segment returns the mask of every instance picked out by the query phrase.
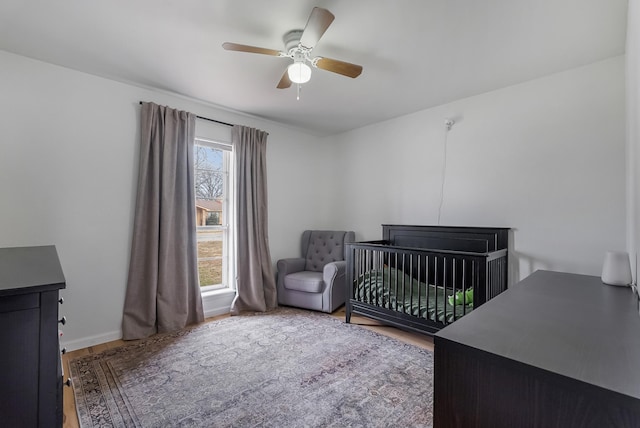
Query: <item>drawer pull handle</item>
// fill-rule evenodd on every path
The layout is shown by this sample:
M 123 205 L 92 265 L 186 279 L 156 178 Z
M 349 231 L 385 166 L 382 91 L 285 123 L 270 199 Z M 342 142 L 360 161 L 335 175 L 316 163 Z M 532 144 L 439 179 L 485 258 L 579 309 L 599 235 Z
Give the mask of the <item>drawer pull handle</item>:
M 72 382 L 70 378 L 66 378 L 68 379 L 63 383 L 67 386 L 70 387 L 72 386 Z
M 66 323 L 66 318 L 64 315 L 58 322 L 63 325 L 67 324 Z
M 64 302 L 64 298 L 62 297 L 60 297 L 58 301 L 60 303 L 58 304 L 63 304 Z

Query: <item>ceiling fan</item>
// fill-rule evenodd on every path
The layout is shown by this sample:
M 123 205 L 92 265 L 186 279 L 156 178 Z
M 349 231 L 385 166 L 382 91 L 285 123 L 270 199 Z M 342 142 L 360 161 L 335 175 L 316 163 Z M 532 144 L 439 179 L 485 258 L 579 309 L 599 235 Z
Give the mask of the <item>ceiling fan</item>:
M 359 76 L 363 70 L 362 66 L 329 58 L 311 56 L 311 52 L 319 40 L 336 17 L 329 11 L 322 8 L 314 7 L 310 15 L 304 30 L 291 30 L 283 36 L 285 47 L 284 51 L 275 50 L 227 42 L 223 43 L 223 48 L 227 50 L 254 53 L 280 57 L 287 57 L 293 59 L 293 63 L 288 66 L 277 86 L 280 89 L 289 88 L 294 82 L 299 85 L 308 82 L 311 76 L 311 67 L 318 68 L 353 78 Z

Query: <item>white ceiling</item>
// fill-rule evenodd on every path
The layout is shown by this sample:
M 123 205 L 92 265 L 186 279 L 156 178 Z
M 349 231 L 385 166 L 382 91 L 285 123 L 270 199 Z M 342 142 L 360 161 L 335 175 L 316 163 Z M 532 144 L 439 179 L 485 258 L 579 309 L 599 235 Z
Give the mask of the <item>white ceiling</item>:
M 0 5 L 0 49 L 104 77 L 169 91 L 238 111 L 299 127 L 321 136 L 336 133 L 623 54 L 625 47 L 627 0 L 206 0 L 1 0 Z M 310 82 L 302 86 L 301 100 L 296 101 L 295 86 L 284 90 L 275 88 L 290 59 L 222 50 L 225 41 L 283 50 L 282 37 L 290 29 L 303 28 L 314 5 L 328 9 L 337 17 L 315 48 L 312 54 L 360 64 L 365 70 L 356 80 L 315 68 Z

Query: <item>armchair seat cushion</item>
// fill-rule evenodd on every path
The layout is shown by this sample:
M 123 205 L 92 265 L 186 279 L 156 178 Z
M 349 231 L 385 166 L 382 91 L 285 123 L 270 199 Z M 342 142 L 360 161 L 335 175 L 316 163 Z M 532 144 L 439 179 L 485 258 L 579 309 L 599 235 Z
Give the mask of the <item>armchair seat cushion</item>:
M 284 288 L 291 290 L 313 293 L 319 293 L 323 291 L 324 285 L 323 275 L 322 272 L 304 271 L 289 274 L 284 277 Z

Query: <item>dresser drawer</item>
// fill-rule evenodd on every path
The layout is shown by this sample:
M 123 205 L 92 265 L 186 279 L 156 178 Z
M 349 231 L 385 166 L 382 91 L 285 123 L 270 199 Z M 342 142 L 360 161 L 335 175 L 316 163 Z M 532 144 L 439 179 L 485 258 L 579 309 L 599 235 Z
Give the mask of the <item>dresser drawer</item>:
M 0 313 L 4 312 L 8 312 L 29 309 L 38 308 L 40 303 L 39 298 L 39 294 L 32 294 L 26 294 L 7 296 L 0 299 Z

